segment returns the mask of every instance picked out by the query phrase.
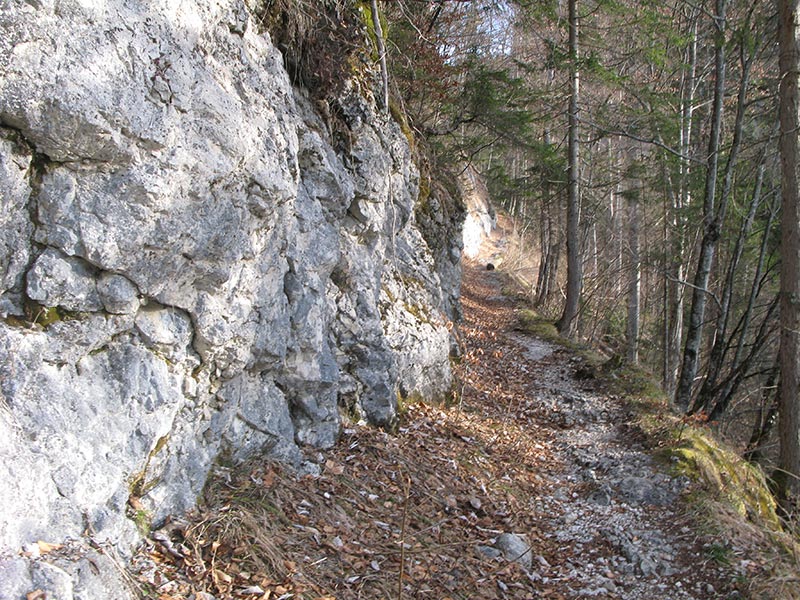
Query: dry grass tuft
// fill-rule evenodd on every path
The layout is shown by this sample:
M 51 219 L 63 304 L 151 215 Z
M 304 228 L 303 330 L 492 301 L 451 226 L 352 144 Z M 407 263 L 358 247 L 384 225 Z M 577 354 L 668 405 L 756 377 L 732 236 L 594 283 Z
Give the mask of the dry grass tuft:
M 353 75 L 354 58 L 359 51 L 366 52 L 366 28 L 355 3 L 348 0 L 263 0 L 255 11 L 261 29 L 269 32 L 273 41 L 283 54 L 285 65 L 295 84 L 305 87 L 315 100 L 327 100 L 340 92 L 345 81 Z

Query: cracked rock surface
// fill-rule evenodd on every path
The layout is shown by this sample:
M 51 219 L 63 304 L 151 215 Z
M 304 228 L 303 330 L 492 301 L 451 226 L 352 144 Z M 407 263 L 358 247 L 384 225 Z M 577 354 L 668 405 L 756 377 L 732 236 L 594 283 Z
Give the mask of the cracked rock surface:
M 88 535 L 125 555 L 139 538 L 133 517 L 156 524 L 194 504 L 212 465 L 260 453 L 313 472 L 301 449 L 331 447 L 340 433 L 342 415 L 384 426 L 395 422 L 398 396 L 444 397 L 451 389 L 449 321 L 458 305 L 460 237 L 421 231 L 415 215 L 420 179 L 401 128 L 347 81 L 336 99 L 353 143 L 347 151 L 335 147 L 328 126 L 303 91 L 293 88 L 280 55 L 242 0 L 190 0 L 151 3 L 43 1 L 0 3 L 0 453 L 0 554 L 10 557 L 35 540 L 60 542 Z M 18 574 L 0 584 L 0 598 L 11 581 L 35 578 L 24 559 L 10 558 L 3 571 Z M 460 212 L 451 209 L 449 220 L 439 216 L 438 231 L 459 231 Z

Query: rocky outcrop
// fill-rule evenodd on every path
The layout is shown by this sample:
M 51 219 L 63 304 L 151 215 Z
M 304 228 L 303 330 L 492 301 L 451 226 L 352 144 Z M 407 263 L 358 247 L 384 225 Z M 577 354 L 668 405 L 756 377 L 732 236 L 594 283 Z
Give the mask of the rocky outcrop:
M 459 187 L 466 205 L 466 214 L 463 224 L 463 254 L 470 259 L 478 256 L 482 242 L 489 237 L 496 226 L 496 215 L 490 200 L 488 190 L 480 175 L 471 167 L 467 167 L 458 179 Z
M 240 0 L 182 0 L 148 3 L 33 0 L 0 4 L 0 410 L 0 546 L 5 554 L 0 598 L 13 598 L 45 568 L 11 556 L 35 540 L 59 542 L 89 533 L 96 545 L 110 543 L 124 555 L 138 539 L 137 527 L 193 506 L 212 465 L 262 453 L 314 471 L 301 449 L 329 447 L 336 441 L 343 417 L 392 426 L 399 396 L 444 397 L 451 387 L 449 320 L 457 306 L 459 236 L 432 251 L 414 216 L 420 180 L 405 137 L 393 119 L 379 112 L 363 86 L 346 85 L 336 99 L 338 120 L 347 128 L 347 144 L 336 143 L 330 123 L 301 89 L 294 88 L 268 35 L 257 31 L 248 7 Z M 77 597 L 92 597 L 91 586 L 55 564 Z M 436 217 L 432 219 L 457 231 L 459 212 Z

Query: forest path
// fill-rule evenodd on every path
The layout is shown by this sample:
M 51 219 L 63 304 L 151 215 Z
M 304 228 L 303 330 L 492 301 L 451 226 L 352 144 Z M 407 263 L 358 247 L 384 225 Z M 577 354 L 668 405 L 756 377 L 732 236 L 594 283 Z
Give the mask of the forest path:
M 670 476 L 666 467 L 657 463 L 648 451 L 648 442 L 624 401 L 610 393 L 579 354 L 565 347 L 549 344 L 519 330 L 520 301 L 503 294 L 503 275 L 478 264 L 465 265 L 463 296 L 465 345 L 468 349 L 464 404 L 484 411 L 507 424 L 526 429 L 526 436 L 534 446 L 538 473 L 536 506 L 532 507 L 530 528 L 542 536 L 544 544 L 538 551 L 534 542 L 533 578 L 545 586 L 557 583 L 558 593 L 570 598 L 603 597 L 632 599 L 734 598 L 740 595 L 731 587 L 729 568 L 714 561 L 715 552 L 722 549 L 700 539 L 687 515 L 681 497 L 691 485 L 687 478 Z
M 608 392 L 576 352 L 536 338 L 518 327 L 522 302 L 504 291 L 504 275 L 475 263 L 465 264 L 463 292 L 464 322 L 459 328 L 464 350 L 460 366 L 463 389 L 454 406 L 438 407 L 417 403 L 405 407 L 396 433 L 387 433 L 356 424 L 346 426 L 338 446 L 317 458 L 322 468 L 318 476 L 298 476 L 278 465 L 255 460 L 235 470 L 222 469 L 206 490 L 205 504 L 186 522 L 177 521 L 152 536 L 153 543 L 138 556 L 136 578 L 151 597 L 163 600 L 192 597 L 201 600 L 237 598 L 341 600 L 422 598 L 431 600 L 611 598 L 633 600 L 737 598 L 731 568 L 717 561 L 728 551 L 700 538 L 681 503 L 690 483 L 673 477 L 648 454 L 647 443 L 624 402 Z

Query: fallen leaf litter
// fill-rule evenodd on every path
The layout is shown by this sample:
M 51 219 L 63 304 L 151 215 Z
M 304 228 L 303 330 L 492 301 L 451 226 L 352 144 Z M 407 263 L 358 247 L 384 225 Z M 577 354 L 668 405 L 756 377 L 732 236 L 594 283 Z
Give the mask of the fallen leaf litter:
M 396 434 L 357 425 L 346 425 L 337 446 L 320 458 L 321 475 L 298 477 L 280 465 L 253 460 L 232 470 L 220 470 L 210 481 L 199 509 L 153 533 L 134 561 L 135 576 L 143 596 L 161 599 L 227 600 L 232 598 L 345 600 L 365 598 L 504 599 L 597 597 L 635 599 L 736 597 L 730 568 L 709 561 L 686 516 L 662 506 L 625 501 L 624 490 L 601 481 L 621 461 L 646 456 L 626 426 L 624 405 L 598 389 L 595 381 L 577 381 L 573 375 L 581 363 L 572 353 L 515 331 L 515 302 L 500 293 L 500 273 L 466 265 L 463 294 L 465 321 L 459 329 L 465 350 L 459 370 L 464 393 L 450 408 L 415 404 L 405 407 Z M 497 547 L 503 535 L 528 543 L 529 560 L 512 562 Z M 641 472 L 661 477 L 664 487 L 675 483 L 642 458 Z M 649 545 L 666 544 L 677 556 L 661 557 Z

